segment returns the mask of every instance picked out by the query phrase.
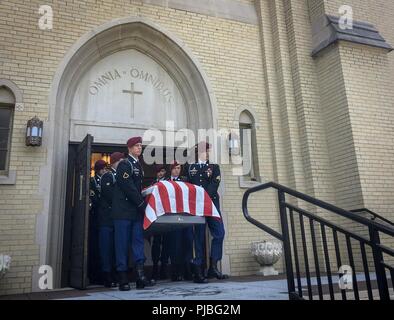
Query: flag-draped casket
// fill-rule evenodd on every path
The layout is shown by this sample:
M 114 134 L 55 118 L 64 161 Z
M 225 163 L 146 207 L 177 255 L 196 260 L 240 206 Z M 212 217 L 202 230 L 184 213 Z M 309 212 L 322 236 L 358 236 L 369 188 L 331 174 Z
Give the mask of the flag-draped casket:
M 161 181 L 148 188 L 144 189 L 142 193 L 147 203 L 144 219 L 144 230 L 168 231 L 175 228 L 192 224 L 196 224 L 205 223 L 205 217 L 210 217 L 218 219 L 222 218 L 206 191 L 201 187 L 186 182 L 170 181 Z

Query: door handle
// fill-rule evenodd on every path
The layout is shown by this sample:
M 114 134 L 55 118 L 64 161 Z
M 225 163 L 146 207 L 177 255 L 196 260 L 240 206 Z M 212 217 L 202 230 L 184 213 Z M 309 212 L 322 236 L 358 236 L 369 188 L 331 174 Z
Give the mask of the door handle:
M 79 191 L 80 191 L 79 194 L 79 201 L 82 201 L 83 195 L 83 184 L 84 176 L 82 175 L 80 175 L 80 183 L 79 188 L 80 186 Z

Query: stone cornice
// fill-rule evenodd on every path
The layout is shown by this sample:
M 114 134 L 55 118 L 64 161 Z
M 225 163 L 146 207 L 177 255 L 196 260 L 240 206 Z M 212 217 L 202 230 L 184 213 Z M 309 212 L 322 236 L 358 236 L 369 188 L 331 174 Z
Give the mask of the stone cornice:
M 326 15 L 323 16 L 312 25 L 313 37 L 313 47 L 312 56 L 316 56 L 320 52 L 332 44 L 341 41 L 346 41 L 380 48 L 392 51 L 393 49 L 380 34 L 379 32 L 372 24 L 359 21 L 353 21 L 353 29 L 341 29 L 339 23 L 339 18 L 334 16 Z

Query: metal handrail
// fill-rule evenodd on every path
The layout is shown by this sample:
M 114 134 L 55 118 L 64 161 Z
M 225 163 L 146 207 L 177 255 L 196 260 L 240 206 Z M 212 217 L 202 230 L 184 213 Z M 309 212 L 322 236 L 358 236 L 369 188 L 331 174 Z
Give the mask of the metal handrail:
M 271 188 L 278 190 L 322 208 L 333 212 L 343 217 L 345 217 L 355 221 L 369 227 L 372 226 L 377 230 L 385 233 L 389 235 L 394 236 L 394 228 L 381 224 L 377 222 L 358 215 L 354 213 L 335 206 L 324 201 L 312 197 L 308 195 L 289 188 L 274 182 L 270 182 L 248 189 L 243 196 L 242 205 L 243 210 L 245 218 L 249 221 L 254 224 L 252 221 L 256 222 L 264 226 L 266 232 L 270 233 L 279 239 L 278 236 L 279 234 L 274 230 L 260 223 L 256 220 L 250 217 L 247 207 L 247 201 L 251 193 L 253 193 Z
M 394 268 L 384 262 L 383 252 L 394 258 L 394 250 L 380 243 L 380 232 L 394 237 L 394 229 L 390 221 L 367 209 L 359 209 L 353 212 L 345 210 L 328 203 L 284 186 L 274 182 L 270 182 L 249 189 L 245 192 L 242 202 L 243 215 L 249 222 L 283 242 L 285 266 L 287 277 L 289 299 L 303 299 L 303 292 L 301 284 L 300 269 L 296 232 L 294 222 L 294 214 L 299 214 L 300 229 L 296 231 L 300 232 L 309 298 L 313 299 L 311 276 L 309 268 L 307 244 L 305 235 L 304 218 L 309 221 L 312 248 L 317 280 L 319 298 L 323 300 L 323 293 L 318 250 L 316 243 L 316 233 L 313 224 L 320 225 L 327 275 L 331 300 L 335 300 L 332 276 L 330 264 L 330 256 L 328 250 L 326 233 L 325 228 L 332 229 L 337 263 L 339 269 L 342 262 L 338 239 L 338 232 L 346 237 L 346 244 L 350 267 L 355 271 L 355 263 L 351 239 L 358 241 L 360 246 L 369 299 L 374 299 L 369 271 L 368 257 L 366 253 L 366 246 L 371 247 L 374 266 L 380 298 L 386 300 L 390 299 L 388 283 L 385 269 L 390 272 L 394 287 Z M 248 209 L 248 201 L 250 194 L 271 188 L 277 190 L 278 196 L 281 233 L 267 226 L 250 216 Z M 349 231 L 325 219 L 298 207 L 286 202 L 286 194 L 361 224 L 369 228 L 369 237 L 365 237 Z M 388 222 L 389 226 L 361 216 L 355 212 L 366 211 L 383 221 Z M 353 272 L 354 296 L 356 300 L 360 299 L 356 275 Z M 296 270 L 297 289 L 295 283 L 295 275 L 293 269 L 293 257 L 292 250 L 294 254 L 294 261 Z M 342 299 L 347 300 L 346 290 L 341 289 Z
M 394 222 L 378 214 L 377 213 L 366 208 L 362 208 L 360 209 L 350 210 L 350 212 L 357 213 L 359 213 L 366 212 L 373 216 L 372 220 L 380 219 L 381 220 L 391 225 L 392 226 L 394 226 Z

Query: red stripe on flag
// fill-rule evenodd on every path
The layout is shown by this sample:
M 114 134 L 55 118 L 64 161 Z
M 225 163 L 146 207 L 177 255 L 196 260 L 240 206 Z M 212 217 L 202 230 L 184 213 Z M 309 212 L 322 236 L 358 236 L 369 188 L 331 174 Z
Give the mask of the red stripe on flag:
M 176 212 L 179 213 L 180 213 L 184 212 L 183 199 L 183 192 L 181 187 L 175 182 L 174 181 L 170 181 L 170 182 L 173 186 L 175 191 L 176 207 Z
M 146 216 L 145 214 L 144 216 L 143 228 L 144 230 L 148 229 L 151 224 L 151 222 Z
M 156 203 L 155 198 L 153 194 L 150 194 L 146 199 L 146 201 L 148 204 L 153 210 L 156 214 Z M 144 215 L 144 220 L 143 227 L 145 231 L 150 225 L 151 225 L 152 221 L 150 221 L 147 217 L 145 213 Z
M 148 203 L 154 211 L 155 213 L 156 211 L 156 200 L 153 194 L 149 195 Z
M 213 207 L 212 201 L 207 192 L 204 192 L 204 215 L 207 216 L 212 216 L 213 212 Z
M 161 201 L 163 205 L 164 212 L 166 213 L 170 213 L 171 211 L 171 207 L 169 199 L 169 195 L 167 189 L 164 184 L 159 182 L 158 184 L 157 184 L 160 196 Z
M 189 183 L 185 183 L 189 190 L 189 197 L 188 202 L 189 200 L 189 206 L 190 214 L 195 215 L 196 215 L 196 190 L 195 186 Z

